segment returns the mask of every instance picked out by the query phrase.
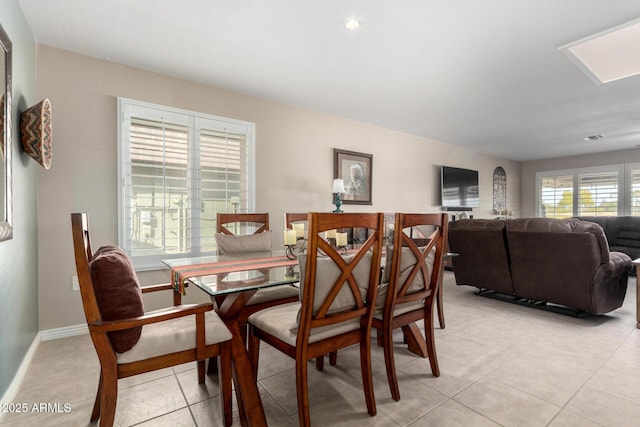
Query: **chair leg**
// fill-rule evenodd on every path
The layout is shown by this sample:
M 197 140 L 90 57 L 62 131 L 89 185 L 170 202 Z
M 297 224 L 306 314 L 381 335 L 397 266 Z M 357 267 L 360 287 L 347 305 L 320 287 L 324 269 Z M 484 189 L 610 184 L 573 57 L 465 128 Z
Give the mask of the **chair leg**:
M 395 364 L 393 344 L 393 335 L 390 327 L 382 334 L 385 363 L 388 381 L 392 398 L 396 401 L 400 400 L 400 395 Z
M 114 366 L 102 370 L 102 387 L 101 396 L 100 427 L 109 427 L 113 426 L 115 418 L 118 389 L 117 391 L 117 368 Z
M 442 274 L 441 275 L 441 281 L 440 281 L 437 293 L 437 307 L 440 329 L 444 329 L 445 327 L 445 323 L 443 307 L 443 303 Z
M 248 350 L 250 362 L 253 370 L 254 377 L 257 379 L 258 375 L 259 356 L 260 348 L 260 341 L 259 337 L 255 336 L 253 332 L 253 326 L 249 325 L 248 340 Z
M 364 333 L 360 343 L 361 373 L 367 409 L 369 414 L 373 416 L 377 414 L 372 376 L 371 359 L 371 354 L 370 350 L 371 340 L 370 333 Z
M 206 360 L 200 360 L 197 363 L 198 384 L 203 384 L 205 381 L 205 377 L 206 373 L 205 370 Z
M 92 422 L 96 422 L 100 417 L 101 407 L 100 409 L 101 400 L 101 396 L 103 384 L 102 373 L 102 369 L 100 373 L 100 374 L 98 387 L 91 416 L 90 421 Z
M 208 359 L 208 363 L 207 374 L 211 375 L 216 373 L 218 370 L 218 368 L 217 357 L 213 357 Z
M 337 363 L 337 351 L 334 351 L 329 354 L 329 362 L 331 366 L 335 366 Z
M 298 406 L 299 423 L 300 427 L 310 427 L 309 401 L 308 398 L 308 377 L 307 360 L 296 360 L 296 383 Z
M 226 342 L 221 344 L 221 352 L 220 356 L 212 360 L 217 360 L 220 366 L 217 369 L 219 373 L 219 381 L 221 393 L 220 395 L 223 414 L 224 426 L 227 427 L 231 426 L 233 421 L 232 414 L 232 375 L 231 352 L 230 346 Z
M 322 371 L 324 367 L 324 355 L 320 355 L 322 356 L 318 356 L 315 360 L 316 368 L 318 371 Z
M 436 377 L 440 377 L 440 372 L 437 357 L 435 343 L 433 314 L 433 304 L 430 305 L 427 311 L 428 315 L 425 315 L 424 322 L 425 333 L 425 337 L 427 352 L 432 373 Z

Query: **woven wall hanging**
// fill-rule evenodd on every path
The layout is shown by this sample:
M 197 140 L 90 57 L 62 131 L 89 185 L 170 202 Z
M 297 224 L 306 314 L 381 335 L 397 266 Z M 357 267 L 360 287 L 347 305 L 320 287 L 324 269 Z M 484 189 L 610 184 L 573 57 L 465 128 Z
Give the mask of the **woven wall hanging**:
M 21 138 L 21 142 L 26 153 L 32 157 L 46 169 L 51 168 L 52 156 L 52 127 L 51 104 L 49 99 L 44 99 L 39 103 L 29 108 L 21 114 L 20 126 Z

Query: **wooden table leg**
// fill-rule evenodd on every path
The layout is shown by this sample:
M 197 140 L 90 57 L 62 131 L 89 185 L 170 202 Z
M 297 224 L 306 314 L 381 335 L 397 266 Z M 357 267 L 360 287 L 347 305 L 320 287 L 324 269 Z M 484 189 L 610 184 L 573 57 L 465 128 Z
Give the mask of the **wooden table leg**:
M 424 358 L 428 357 L 427 349 L 425 340 L 417 325 L 414 323 L 410 324 L 402 327 L 404 338 L 409 350 L 410 351 Z
M 241 422 L 242 426 L 267 426 L 266 418 L 257 386 L 257 380 L 254 374 L 238 323 L 236 320 L 229 320 L 225 322 L 233 336 L 231 346 L 233 373 L 233 377 Z

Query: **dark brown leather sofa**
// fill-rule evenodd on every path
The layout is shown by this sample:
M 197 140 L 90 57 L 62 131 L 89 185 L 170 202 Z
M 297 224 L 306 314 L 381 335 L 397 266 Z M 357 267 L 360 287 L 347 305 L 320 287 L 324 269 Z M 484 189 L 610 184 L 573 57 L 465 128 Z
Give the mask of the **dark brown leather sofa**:
M 609 246 L 610 251 L 615 251 L 627 254 L 632 260 L 640 257 L 640 217 L 628 216 L 606 216 L 602 217 L 590 216 L 576 217 L 582 221 L 589 221 L 599 224 L 604 230 Z
M 452 259 L 457 285 L 468 285 L 510 296 L 515 301 L 525 301 L 535 306 L 546 308 L 549 304 L 572 308 L 578 312 L 594 314 L 603 314 L 620 307 L 625 297 L 631 261 L 628 255 L 617 252 L 610 252 L 603 229 L 597 224 L 576 219 L 523 218 L 510 220 L 495 220 L 479 219 L 454 221 L 449 224 L 449 239 L 450 251 L 460 254 Z

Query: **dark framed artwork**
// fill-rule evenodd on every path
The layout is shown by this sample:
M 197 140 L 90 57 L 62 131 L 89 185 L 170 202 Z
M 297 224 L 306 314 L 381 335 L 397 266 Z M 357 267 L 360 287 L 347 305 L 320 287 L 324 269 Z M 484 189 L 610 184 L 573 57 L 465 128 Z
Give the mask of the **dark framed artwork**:
M 337 149 L 334 149 L 334 178 L 342 178 L 344 183 L 345 193 L 341 195 L 343 204 L 353 204 L 372 205 L 372 163 L 373 155 Z

